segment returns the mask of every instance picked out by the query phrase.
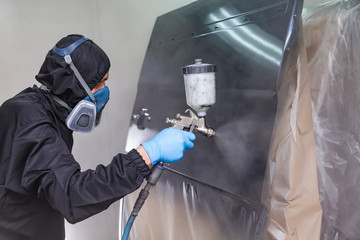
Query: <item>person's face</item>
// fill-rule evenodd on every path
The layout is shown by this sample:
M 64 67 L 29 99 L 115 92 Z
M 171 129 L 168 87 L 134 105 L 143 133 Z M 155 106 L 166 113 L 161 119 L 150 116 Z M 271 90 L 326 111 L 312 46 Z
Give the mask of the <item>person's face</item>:
M 106 73 L 104 77 L 91 91 L 93 94 L 100 90 L 106 86 L 105 82 L 108 78 L 109 77 L 109 73 L 110 72 Z

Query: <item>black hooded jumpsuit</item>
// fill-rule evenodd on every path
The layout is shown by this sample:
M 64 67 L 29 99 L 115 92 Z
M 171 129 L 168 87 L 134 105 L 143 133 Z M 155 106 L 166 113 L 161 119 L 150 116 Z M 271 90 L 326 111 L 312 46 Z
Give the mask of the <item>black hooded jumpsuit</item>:
M 51 94 L 56 95 L 72 107 L 81 100 L 86 97 L 86 93 L 63 58 L 52 51 L 49 51 L 36 79 L 52 91 L 50 93 L 35 86 L 27 89 L 5 102 L 0 108 L 0 240 L 41 240 L 46 239 L 61 240 L 65 239 L 64 224 L 64 216 L 69 223 L 75 223 L 98 213 L 107 208 L 112 203 L 138 188 L 146 176 L 150 174 L 150 170 L 136 150 L 132 150 L 126 155 L 120 154 L 116 155 L 108 166 L 100 165 L 94 170 L 81 171 L 78 163 L 71 153 L 73 142 L 72 131 L 67 128 L 64 122 L 69 112 L 54 101 Z M 109 70 L 110 64 L 108 57 L 94 42 L 88 40 L 80 45 L 71 55 L 73 62 L 91 89 L 96 86 Z M 71 35 L 64 38 L 57 43 L 57 47 L 61 48 L 66 47 L 81 37 L 76 35 Z

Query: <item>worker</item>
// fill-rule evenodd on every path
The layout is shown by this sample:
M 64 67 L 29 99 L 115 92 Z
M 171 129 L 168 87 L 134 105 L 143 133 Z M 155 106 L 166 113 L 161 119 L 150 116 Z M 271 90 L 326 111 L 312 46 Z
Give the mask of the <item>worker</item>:
M 0 240 L 41 240 L 46 239 L 65 240 L 64 218 L 70 223 L 76 223 L 104 210 L 111 204 L 137 189 L 151 172 L 150 168 L 159 162 L 175 162 L 182 158 L 185 150 L 192 148 L 196 136 L 192 133 L 170 128 L 164 129 L 152 139 L 143 143 L 126 154 L 117 154 L 107 166 L 98 165 L 95 170 L 81 171 L 80 166 L 71 153 L 73 142 L 73 131 L 86 132 L 91 131 L 98 123 L 101 112 L 109 98 L 109 90 L 105 83 L 109 76 L 110 61 L 102 49 L 92 41 L 80 35 L 70 35 L 61 39 L 48 53 L 36 79 L 41 85 L 26 89 L 3 103 L 0 109 Z

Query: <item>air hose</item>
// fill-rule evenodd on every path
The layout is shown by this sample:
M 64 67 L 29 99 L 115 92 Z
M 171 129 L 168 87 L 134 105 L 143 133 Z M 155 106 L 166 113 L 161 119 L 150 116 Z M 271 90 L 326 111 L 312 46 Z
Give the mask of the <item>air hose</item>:
M 150 188 L 156 184 L 160 177 L 162 173 L 164 168 L 162 163 L 158 163 L 152 168 L 152 172 L 147 179 L 147 182 L 143 189 L 141 190 L 137 199 L 135 203 L 132 211 L 125 226 L 124 231 L 122 236 L 122 240 L 127 240 L 134 221 L 139 212 L 148 196 Z

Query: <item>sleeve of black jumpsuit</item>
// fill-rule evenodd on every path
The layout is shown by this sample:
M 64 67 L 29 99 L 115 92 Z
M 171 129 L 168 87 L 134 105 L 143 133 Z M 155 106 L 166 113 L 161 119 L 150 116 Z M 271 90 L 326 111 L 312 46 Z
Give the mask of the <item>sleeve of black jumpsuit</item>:
M 21 183 L 22 187 L 35 194 L 39 197 L 45 197 L 51 206 L 61 212 L 68 222 L 75 223 L 100 212 L 105 209 L 112 203 L 137 189 L 142 183 L 145 177 L 150 174 L 150 170 L 136 150 L 132 150 L 126 155 L 120 154 L 116 155 L 108 166 L 98 165 L 95 170 L 89 170 L 81 172 L 79 164 L 77 163 L 60 136 L 59 132 L 49 122 L 41 122 L 31 123 L 17 131 L 13 147 L 17 151 L 12 154 L 12 157 L 27 157 L 22 176 Z

